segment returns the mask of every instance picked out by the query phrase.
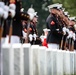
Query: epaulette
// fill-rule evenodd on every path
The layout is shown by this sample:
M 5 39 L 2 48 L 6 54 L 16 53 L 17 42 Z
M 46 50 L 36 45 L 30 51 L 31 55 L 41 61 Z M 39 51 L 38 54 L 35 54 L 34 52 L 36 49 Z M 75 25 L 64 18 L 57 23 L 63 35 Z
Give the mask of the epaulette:
M 26 13 L 22 12 L 21 15 L 21 20 L 27 20 L 25 21 L 29 20 L 29 15 Z

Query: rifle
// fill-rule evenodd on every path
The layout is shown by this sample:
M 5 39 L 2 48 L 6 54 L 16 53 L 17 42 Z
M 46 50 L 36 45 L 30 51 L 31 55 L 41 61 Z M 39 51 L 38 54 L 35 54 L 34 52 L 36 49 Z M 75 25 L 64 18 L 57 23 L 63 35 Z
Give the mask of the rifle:
M 2 25 L 0 27 L 0 42 L 3 34 L 3 33 L 4 21 L 3 19 Z M 1 24 L 1 23 L 0 22 L 0 24 Z
M 67 42 L 67 36 L 66 38 L 67 34 L 64 35 L 63 31 L 62 33 L 63 35 L 61 41 L 60 48 L 64 50 L 68 49 L 66 48 Z M 67 25 L 68 21 L 66 24 L 66 21 L 62 21 L 64 20 L 59 17 L 60 21 L 62 25 L 61 24 L 62 27 L 60 28 L 66 27 L 67 29 Z
M 68 39 L 68 47 L 69 51 L 72 51 L 74 44 L 73 43 L 73 39 L 74 38 L 70 37 Z
M 70 52 L 71 50 L 71 38 L 69 38 L 68 43 L 68 48 Z
M 58 15 L 57 19 L 59 27 L 60 28 L 62 29 L 64 24 L 60 17 Z M 63 35 L 61 41 L 60 45 L 60 49 L 64 48 L 63 47 L 64 40 L 63 42 L 64 38 L 64 36 L 62 30 L 61 33 Z
M 12 22 L 13 22 L 11 18 L 11 21 L 9 31 L 9 38 L 8 43 L 12 42 L 10 41 L 11 39 L 12 31 L 13 27 L 12 26 Z
M 74 49 L 74 40 L 71 38 L 69 38 L 69 51 L 73 51 Z
M 61 41 L 60 47 L 62 50 L 63 44 L 64 36 L 63 34 Z
M 67 36 L 65 39 L 64 46 L 64 50 L 67 50 L 67 46 L 68 42 Z
M 71 50 L 72 51 L 74 51 L 74 40 L 72 38 Z

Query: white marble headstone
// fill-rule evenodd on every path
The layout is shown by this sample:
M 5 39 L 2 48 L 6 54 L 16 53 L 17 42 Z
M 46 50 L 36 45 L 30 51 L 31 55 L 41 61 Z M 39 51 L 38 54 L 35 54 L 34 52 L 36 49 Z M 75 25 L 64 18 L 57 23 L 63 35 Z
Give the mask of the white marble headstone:
M 76 75 L 76 52 L 75 50 L 74 57 L 74 74 Z
M 46 75 L 46 47 L 42 46 L 40 47 L 39 48 L 39 75 Z
M 24 66 L 23 61 L 23 51 L 22 44 L 18 43 L 20 44 L 13 44 L 12 46 L 13 58 L 11 63 L 12 67 L 11 69 L 13 69 L 13 73 L 14 71 L 13 75 L 24 75 L 24 71 L 23 66 Z M 12 75 L 12 71 L 11 70 L 10 75 Z M 12 53 L 11 52 L 11 54 L 12 54 Z
M 30 75 L 39 75 L 39 45 L 33 45 L 31 46 L 30 55 Z
M 73 75 L 74 75 L 74 52 L 70 52 L 70 74 Z
M 70 52 L 68 51 L 64 51 L 63 54 L 63 71 L 64 75 L 70 75 Z
M 2 70 L 2 75 L 10 75 L 10 64 L 9 66 L 10 62 L 10 55 L 11 45 L 9 44 L 5 44 L 3 45 L 2 46 L 2 61 L 1 59 L 2 62 L 1 67 L 2 65 L 1 70 L 2 68 L 1 72 Z
M 47 74 L 45 75 L 56 75 L 57 73 L 57 68 L 56 65 L 57 67 L 56 60 L 56 56 L 57 50 L 53 50 L 52 48 L 52 50 L 48 49 L 46 51 L 46 67 L 47 71 L 46 72 Z
M 58 50 L 57 53 L 57 57 L 56 61 L 57 65 L 57 75 L 63 75 L 63 51 L 62 50 Z
M 29 65 L 30 61 L 30 50 L 31 44 L 23 44 L 23 57 L 24 69 L 24 75 L 30 75 L 30 63 Z

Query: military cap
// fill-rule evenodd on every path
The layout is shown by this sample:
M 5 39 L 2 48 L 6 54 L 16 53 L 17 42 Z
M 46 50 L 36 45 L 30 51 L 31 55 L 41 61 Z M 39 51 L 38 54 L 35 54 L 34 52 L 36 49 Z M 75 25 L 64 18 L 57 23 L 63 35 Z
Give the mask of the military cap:
M 28 9 L 27 13 L 35 13 L 35 11 L 32 7 Z
M 53 8 L 59 9 L 62 8 L 62 4 L 56 3 L 57 4 L 53 4 L 48 6 L 49 10 Z
M 76 20 L 76 17 L 69 17 L 69 18 L 71 21 L 76 21 L 75 18 Z
M 34 17 L 38 17 L 37 12 L 35 12 L 34 8 L 32 6 L 28 9 L 27 13 L 29 14 L 30 18 L 30 20 L 33 20 Z
M 38 15 L 35 15 L 36 18 L 38 18 Z
M 59 8 L 64 12 L 65 10 L 65 8 Z
M 63 13 L 65 14 L 64 15 L 69 18 L 70 16 L 67 11 Z
M 68 12 L 67 11 L 63 13 L 65 14 L 63 15 L 68 16 Z
M 38 17 L 37 12 L 35 12 L 34 15 L 36 17 Z

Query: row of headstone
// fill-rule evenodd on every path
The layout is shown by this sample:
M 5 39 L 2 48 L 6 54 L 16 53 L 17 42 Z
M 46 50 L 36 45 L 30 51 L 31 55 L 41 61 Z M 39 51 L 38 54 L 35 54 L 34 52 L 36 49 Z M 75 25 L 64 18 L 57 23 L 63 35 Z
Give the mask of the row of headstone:
M 29 44 L 15 44 L 11 45 L 9 44 L 7 45 L 3 45 L 2 48 L 2 69 L 1 67 L 2 71 L 2 75 L 76 75 L 76 52 L 65 51 L 59 50 L 50 49 L 42 46 L 36 45 L 32 45 L 32 46 Z

